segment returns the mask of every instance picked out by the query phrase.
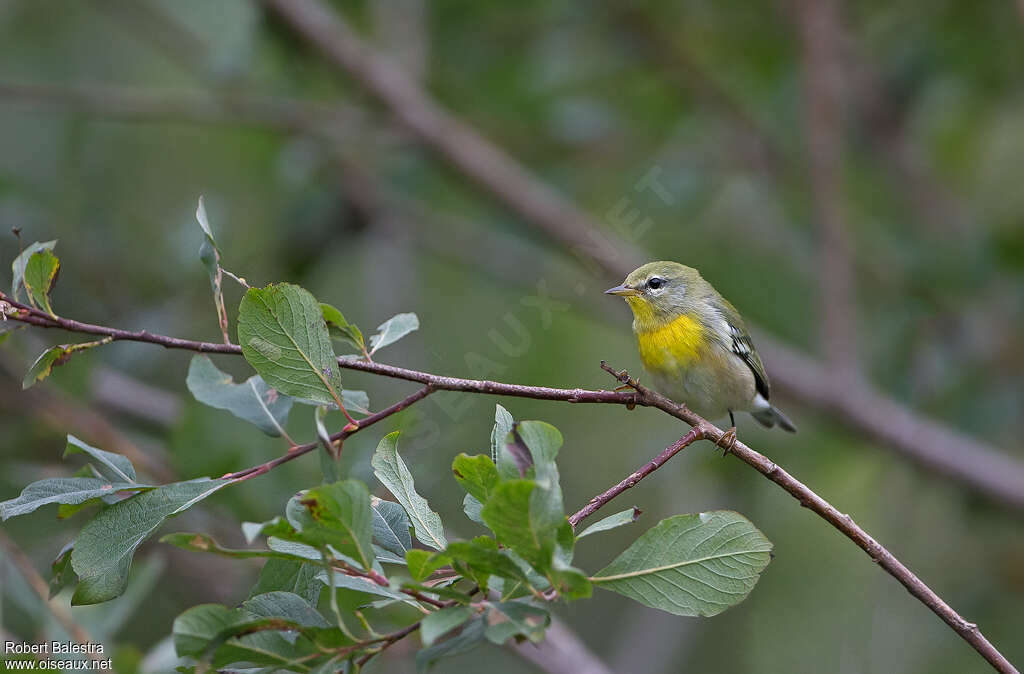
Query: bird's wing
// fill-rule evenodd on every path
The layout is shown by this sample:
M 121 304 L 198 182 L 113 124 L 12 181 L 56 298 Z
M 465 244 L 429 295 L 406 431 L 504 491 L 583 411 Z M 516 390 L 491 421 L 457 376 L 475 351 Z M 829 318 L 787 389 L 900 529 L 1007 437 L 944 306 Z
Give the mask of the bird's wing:
M 720 305 L 718 309 L 727 327 L 729 347 L 731 351 L 743 361 L 750 369 L 754 375 L 756 389 L 766 400 L 770 400 L 770 384 L 763 364 L 743 321 L 738 312 L 727 300 L 719 296 Z

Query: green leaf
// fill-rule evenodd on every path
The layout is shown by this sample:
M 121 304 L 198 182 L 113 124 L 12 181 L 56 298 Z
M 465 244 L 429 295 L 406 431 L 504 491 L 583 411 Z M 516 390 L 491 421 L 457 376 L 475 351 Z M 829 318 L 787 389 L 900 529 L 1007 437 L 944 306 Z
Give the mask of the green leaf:
M 78 536 L 72 556 L 72 566 L 80 580 L 72 599 L 74 605 L 92 604 L 106 601 L 120 595 L 125 589 L 132 558 L 136 548 L 168 518 L 178 514 L 230 483 L 225 480 L 202 479 L 169 484 L 137 495 L 108 507 L 85 525 Z
M 488 500 L 491 491 L 500 479 L 494 463 L 488 456 L 483 455 L 469 456 L 463 453 L 455 458 L 452 465 L 452 471 L 457 481 L 466 491 L 480 502 L 484 503 Z
M 695 515 L 681 515 L 667 518 L 646 532 L 612 562 L 591 579 L 594 583 L 652 607 L 683 616 L 713 616 L 743 600 L 753 588 L 770 559 L 771 543 L 746 517 L 731 511 L 716 511 Z
M 23 285 L 26 267 L 30 259 L 36 252 L 43 251 L 52 251 L 57 243 L 57 239 L 45 242 L 35 242 L 30 245 L 16 257 L 12 263 L 12 276 L 11 297 L 16 301 L 20 299 L 20 289 Z
M 255 615 L 268 618 L 278 617 L 299 625 L 307 627 L 329 627 L 328 622 L 305 599 L 294 593 L 281 591 L 274 591 L 251 597 L 242 603 L 241 608 Z
M 468 623 L 458 635 L 417 652 L 415 659 L 417 672 L 421 674 L 426 672 L 440 659 L 469 651 L 482 641 L 484 637 L 484 622 L 478 619 Z
M 32 304 L 47 312 L 50 316 L 55 316 L 51 306 L 49 295 L 56 281 L 60 268 L 59 259 L 49 250 L 41 250 L 32 254 L 25 267 L 23 280 L 27 293 Z
M 207 534 L 180 532 L 166 535 L 160 538 L 159 542 L 172 545 L 186 550 L 198 552 L 206 552 L 233 558 L 276 558 L 294 560 L 294 556 L 272 550 L 258 550 L 230 549 L 222 547 L 217 541 Z
M 410 531 L 411 524 L 404 508 L 397 503 L 372 497 L 371 502 L 373 513 L 373 538 L 382 548 L 403 557 L 412 547 L 412 542 Z
M 434 611 L 423 618 L 421 622 L 420 631 L 423 646 L 431 646 L 436 640 L 467 621 L 473 616 L 474 612 L 470 607 L 462 606 L 453 606 Z
M 338 309 L 329 304 L 321 303 L 320 307 L 325 321 L 328 327 L 329 333 L 332 338 L 341 340 L 356 348 L 359 353 L 365 353 L 366 349 L 363 335 L 361 331 L 355 324 L 349 323 Z
M 291 592 L 302 597 L 311 604 L 316 604 L 321 592 L 322 584 L 314 578 L 319 570 L 317 565 L 292 559 L 269 558 L 262 569 L 256 584 L 250 592 L 250 596 L 278 590 Z
M 481 513 L 483 505 L 481 502 L 470 494 L 466 494 L 463 501 L 463 509 L 467 517 L 471 520 L 480 524 L 484 524 Z
M 52 347 L 43 352 L 30 367 L 23 380 L 22 387 L 26 389 L 45 379 L 51 374 L 53 369 L 67 362 L 74 353 L 106 344 L 113 340 L 109 336 L 100 340 L 73 344 L 64 344 Z
M 405 557 L 408 569 L 412 578 L 418 582 L 421 582 L 427 578 L 436 570 L 450 563 L 451 559 L 446 554 L 419 549 L 410 549 L 405 553 Z
M 372 466 L 379 481 L 391 492 L 406 511 L 413 525 L 416 537 L 422 543 L 437 550 L 443 550 L 447 545 L 440 516 L 430 508 L 426 500 L 416 492 L 413 478 L 405 463 L 397 451 L 397 439 L 400 432 L 396 431 L 384 437 L 379 444 L 372 459 Z
M 49 478 L 32 483 L 25 487 L 18 497 L 0 503 L 0 519 L 5 520 L 11 517 L 27 514 L 42 506 L 50 504 L 81 504 L 87 501 L 116 493 L 120 491 L 148 488 L 133 482 L 114 482 L 97 478 L 74 477 L 70 478 Z
M 458 541 L 450 543 L 445 553 L 452 560 L 465 565 L 471 569 L 478 578 L 485 580 L 484 576 L 493 575 L 520 581 L 530 585 L 531 581 L 525 571 L 503 550 L 499 549 L 498 542 L 488 536 L 481 536 L 468 541 Z
M 530 520 L 530 498 L 537 484 L 531 480 L 517 479 L 499 483 L 493 490 L 490 498 L 481 511 L 481 515 L 485 523 L 495 534 L 500 542 L 516 551 L 528 562 L 542 572 L 550 565 L 550 559 L 554 544 L 554 531 L 534 528 Z
M 513 637 L 521 636 L 536 644 L 543 640 L 547 627 L 550 623 L 550 615 L 547 610 L 517 601 L 508 602 L 490 603 L 485 618 L 486 626 L 485 637 L 494 644 L 500 645 Z
M 514 458 L 507 448 L 506 441 L 514 426 L 514 419 L 505 408 L 500 405 L 496 405 L 495 414 L 495 422 L 492 429 L 491 438 L 492 461 L 496 464 L 501 479 L 517 479 L 522 477 L 517 464 Z
M 101 476 L 114 482 L 136 483 L 136 473 L 134 467 L 128 458 L 122 455 L 110 452 L 93 447 L 72 435 L 68 434 L 66 447 L 63 458 L 76 453 L 84 453 L 99 462 L 96 468 Z
M 577 540 L 586 536 L 596 533 L 605 531 L 635 522 L 642 512 L 635 506 L 631 508 L 614 514 L 604 518 L 586 528 L 576 536 Z
M 287 395 L 314 401 L 320 404 L 341 404 L 342 387 L 340 373 L 319 305 L 309 292 L 298 286 L 287 284 L 272 284 L 263 289 L 250 288 L 241 301 L 238 320 L 238 337 L 245 358 L 270 386 Z
M 316 579 L 328 587 L 332 587 L 331 578 L 333 574 L 333 587 L 340 589 L 345 589 L 398 600 L 415 605 L 415 599 L 390 587 L 381 585 L 367 578 L 347 575 L 336 569 L 332 575 L 325 570 L 320 569 L 316 575 Z
M 228 335 L 228 319 L 222 290 L 223 274 L 220 264 L 220 252 L 212 232 L 205 209 L 204 200 L 200 195 L 197 206 L 196 218 L 205 235 L 205 239 L 201 245 L 199 252 L 200 259 L 209 274 L 219 324 L 226 342 Z
M 201 656 L 213 639 L 239 621 L 239 612 L 219 604 L 203 604 L 192 607 L 181 614 L 174 620 L 172 629 L 173 639 L 176 652 L 179 657 Z
M 54 560 L 51 565 L 51 577 L 49 583 L 49 598 L 56 596 L 66 585 L 70 583 L 74 576 L 69 572 L 71 556 L 75 541 L 71 540 L 63 546 Z
M 416 313 L 402 313 L 394 316 L 378 326 L 378 333 L 370 337 L 371 350 L 370 355 L 374 354 L 380 349 L 397 341 L 406 335 L 419 328 L 419 321 Z
M 282 394 L 269 387 L 260 375 L 254 375 L 241 384 L 236 384 L 231 376 L 219 370 L 207 355 L 194 355 L 191 361 L 186 381 L 187 387 L 197 401 L 218 409 L 229 411 L 237 417 L 255 425 L 268 435 L 278 437 L 285 434 L 284 427 L 294 399 Z
M 318 454 L 320 458 L 320 465 L 324 483 L 332 483 L 341 479 L 340 458 L 340 451 L 332 440 L 324 422 L 329 407 L 321 405 L 316 407 L 314 415 L 315 428 L 320 445 L 320 450 Z
M 370 505 L 370 496 L 365 484 L 351 479 L 310 489 L 300 501 L 305 508 L 300 524 L 300 541 L 319 547 L 330 545 L 342 554 L 352 558 L 364 569 L 372 569 L 376 557 L 372 547 L 373 514 Z

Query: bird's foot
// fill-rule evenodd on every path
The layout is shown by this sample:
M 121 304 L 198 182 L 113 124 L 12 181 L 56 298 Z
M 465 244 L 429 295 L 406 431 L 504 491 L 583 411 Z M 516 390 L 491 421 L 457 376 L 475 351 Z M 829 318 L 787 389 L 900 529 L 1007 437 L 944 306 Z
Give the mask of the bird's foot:
M 723 449 L 723 458 L 731 452 L 732 452 L 736 445 L 737 439 L 736 427 L 734 426 L 724 432 L 723 434 L 715 444 Z
M 615 387 L 614 391 L 618 392 L 622 391 L 631 390 L 637 390 L 637 386 L 639 386 L 639 379 L 635 379 L 637 380 L 632 380 L 619 386 Z M 628 378 L 628 374 L 625 369 L 619 374 Z

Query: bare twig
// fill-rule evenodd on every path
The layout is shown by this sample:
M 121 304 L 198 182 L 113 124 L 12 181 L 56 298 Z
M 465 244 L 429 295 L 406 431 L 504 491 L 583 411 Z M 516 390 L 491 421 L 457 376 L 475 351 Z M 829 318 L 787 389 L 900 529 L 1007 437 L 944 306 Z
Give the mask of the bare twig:
M 63 605 L 51 601 L 49 595 L 49 585 L 36 569 L 31 559 L 4 532 L 0 530 L 0 546 L 19 570 L 25 581 L 41 602 L 51 613 L 57 621 L 76 643 L 84 645 L 99 643 L 87 631 L 75 622 L 70 610 Z M 104 660 L 101 654 L 87 650 L 85 654 L 93 661 L 100 662 Z M 100 671 L 110 671 L 107 667 Z
M 635 474 L 638 481 L 694 440 L 704 437 L 718 444 L 725 442 L 725 433 L 687 408 L 641 385 L 624 372 L 615 374 L 619 381 L 632 388 L 633 392 L 596 391 L 528 386 L 441 376 L 377 363 L 339 358 L 340 366 L 424 384 L 424 388 L 392 406 L 356 423 L 356 427 L 332 436 L 332 440 L 357 431 L 393 414 L 436 390 L 452 390 L 579 403 L 601 403 L 655 407 L 689 424 L 693 429 L 694 439 L 687 441 L 689 434 Z M 768 458 L 741 442 L 729 442 L 729 451 L 776 483 L 800 502 L 853 541 L 886 571 L 904 585 L 911 594 L 933 611 L 999 671 L 1018 672 L 981 633 L 976 625 L 965 620 L 895 557 L 857 525 L 849 515 L 841 513 L 833 506 Z M 121 339 L 153 343 L 168 347 L 204 352 L 241 353 L 240 347 L 232 344 L 216 344 L 179 339 L 142 331 L 131 332 L 55 317 L 13 301 L 0 292 L 0 299 L 9 303 L 8 320 L 16 320 L 45 327 L 57 327 Z M 318 443 L 309 443 L 273 460 L 225 477 L 238 480 L 254 477 L 318 447 Z M 573 516 L 577 522 L 598 509 L 632 485 L 628 479 L 595 498 L 595 502 Z M 610 372 L 615 372 L 602 364 Z
M 398 121 L 498 200 L 555 241 L 563 244 L 592 269 L 596 266 L 610 276 L 623 277 L 647 258 L 635 245 L 601 229 L 587 215 L 466 124 L 429 98 L 407 75 L 365 45 L 343 20 L 316 0 L 265 0 L 266 5 L 338 67 L 351 75 L 393 111 Z M 759 332 L 757 342 L 773 382 L 808 405 L 836 410 L 842 419 L 931 469 L 953 477 L 974 489 L 1015 508 L 1024 508 L 1024 467 L 989 444 L 973 438 L 962 444 L 965 435 L 941 423 L 923 418 L 861 381 L 851 381 L 835 368 L 813 360 Z M 873 413 L 883 407 L 901 412 L 888 423 L 880 423 Z M 824 399 L 806 393 L 810 387 L 830 394 Z M 846 385 L 855 389 L 855 395 L 843 395 Z

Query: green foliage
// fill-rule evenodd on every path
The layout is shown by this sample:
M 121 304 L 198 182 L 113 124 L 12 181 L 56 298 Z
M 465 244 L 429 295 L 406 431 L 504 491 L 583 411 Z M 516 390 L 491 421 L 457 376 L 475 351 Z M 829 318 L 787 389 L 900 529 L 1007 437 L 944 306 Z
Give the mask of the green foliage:
M 294 399 L 289 396 L 282 395 L 267 385 L 261 376 L 255 375 L 240 384 L 235 384 L 233 378 L 217 368 L 207 355 L 196 354 L 191 361 L 185 383 L 196 400 L 209 406 L 228 411 L 237 417 L 255 425 L 266 434 L 275 437 L 285 434 L 284 427 Z
M 89 349 L 109 343 L 112 339 L 108 338 L 89 342 L 73 344 L 65 344 L 52 347 L 43 352 L 30 367 L 22 382 L 22 388 L 27 389 L 51 375 L 54 368 L 64 364 L 77 352 Z
M 397 450 L 398 431 L 383 437 L 373 456 L 372 463 L 376 477 L 390 491 L 405 510 L 413 526 L 417 540 L 437 550 L 444 549 L 447 544 L 440 516 L 430 508 L 426 500 L 416 492 L 412 475 Z
M 287 395 L 310 400 L 320 404 L 341 406 L 342 379 L 319 304 L 309 292 L 295 285 L 283 283 L 270 285 L 263 289 L 249 288 L 239 307 L 238 338 L 245 358 L 270 386 Z
M 380 349 L 396 342 L 411 332 L 419 329 L 419 321 L 416 313 L 402 313 L 394 316 L 378 326 L 378 332 L 370 338 L 371 349 L 370 356 Z
M 230 483 L 225 480 L 200 479 L 169 484 L 134 496 L 105 508 L 83 527 L 77 538 L 71 561 L 72 567 L 80 579 L 71 602 L 76 605 L 92 604 L 110 600 L 122 594 L 126 587 L 132 558 L 137 547 L 160 527 L 167 518 L 177 515 Z
M 712 615 L 745 598 L 768 561 L 771 544 L 743 517 L 729 511 L 667 518 L 650 530 L 593 578 L 573 565 L 576 539 L 630 523 L 640 514 L 635 508 L 609 516 L 576 535 L 566 516 L 557 461 L 563 438 L 557 428 L 540 421 L 516 422 L 504 408 L 496 406 L 489 456 L 460 454 L 452 461 L 452 477 L 465 493 L 464 512 L 492 533 L 467 540 L 448 540 L 442 518 L 417 489 L 412 472 L 398 451 L 398 431 L 383 435 L 370 461 L 375 475 L 395 501 L 371 497 L 367 484 L 345 476 L 328 425 L 331 406 L 369 411 L 365 392 L 343 390 L 331 339 L 332 332 L 369 356 L 419 327 L 415 314 L 400 314 L 381 325 L 367 353 L 361 332 L 335 308 L 318 303 L 308 291 L 288 283 L 248 289 L 239 307 L 238 334 L 244 356 L 258 373 L 238 384 L 203 354 L 192 358 L 185 384 L 197 400 L 248 421 L 270 436 L 287 436 L 284 427 L 294 401 L 315 404 L 314 429 L 322 445 L 324 484 L 302 491 L 285 503 L 284 516 L 241 526 L 250 545 L 263 536 L 267 547 L 226 548 L 206 533 L 171 533 L 159 540 L 179 548 L 239 560 L 266 559 L 256 585 L 238 608 L 208 603 L 187 610 L 173 623 L 173 641 L 178 656 L 196 661 L 196 670 L 257 667 L 304 672 L 352 668 L 354 660 L 371 658 L 390 641 L 371 625 L 376 611 L 415 606 L 424 648 L 416 656 L 417 669 L 424 672 L 440 659 L 469 649 L 481 642 L 541 641 L 550 622 L 550 601 L 589 598 L 595 585 L 678 615 Z M 71 601 L 77 605 L 105 602 L 125 592 L 134 551 L 167 521 L 225 487 L 245 480 L 202 478 L 162 485 L 141 484 L 129 459 L 69 437 L 65 455 L 84 454 L 90 462 L 74 477 L 52 477 L 29 484 L 17 498 L 0 503 L 3 520 L 57 503 L 63 516 L 90 504 L 100 507 L 53 563 L 54 592 L 69 582 L 72 569 L 79 579 Z M 49 310 L 47 274 L 57 269 L 48 250 L 40 249 L 26 259 L 23 280 L 33 301 Z M 216 297 L 220 297 L 219 255 L 201 201 L 196 215 L 207 237 L 204 248 Z M 103 342 L 51 348 L 37 363 L 27 379 L 38 381 L 71 353 Z M 317 606 L 325 590 L 330 612 Z
M 591 579 L 601 587 L 615 591 L 651 607 L 684 616 L 714 616 L 745 598 L 770 560 L 772 545 L 756 527 L 740 514 L 730 511 L 716 511 L 697 515 L 680 515 L 666 519 L 646 532 L 612 562 Z
M 585 528 L 583 531 L 577 534 L 576 538 L 579 539 L 592 534 L 602 532 L 635 522 L 639 518 L 641 511 L 635 506 L 631 508 L 606 517 Z
M 57 239 L 45 242 L 35 242 L 31 244 L 14 259 L 12 263 L 12 274 L 11 297 L 16 300 L 20 299 L 20 290 L 24 283 L 26 270 L 30 260 L 37 252 L 48 251 L 52 251 L 57 243 Z
M 32 254 L 25 266 L 23 281 L 31 303 L 52 316 L 55 316 L 50 301 L 50 293 L 56 282 L 60 267 L 59 259 L 53 254 L 51 250 L 43 249 Z

